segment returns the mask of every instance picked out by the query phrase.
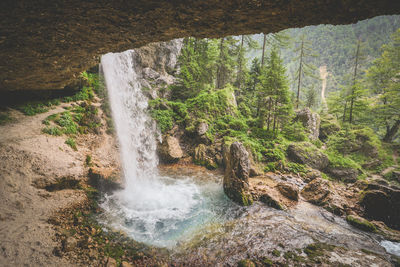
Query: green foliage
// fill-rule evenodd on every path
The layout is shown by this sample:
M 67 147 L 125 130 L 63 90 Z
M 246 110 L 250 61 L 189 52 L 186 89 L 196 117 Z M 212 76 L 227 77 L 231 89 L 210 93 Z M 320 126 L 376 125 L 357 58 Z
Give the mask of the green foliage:
M 70 112 L 65 112 L 61 114 L 60 118 L 56 120 L 56 123 L 63 128 L 63 133 L 68 134 L 75 134 L 78 132 L 77 125 L 74 121 L 72 116 Z
M 328 151 L 327 154 L 330 164 L 330 166 L 335 167 L 351 168 L 356 169 L 361 169 L 360 165 L 353 160 L 349 157 L 346 157 L 336 152 L 332 151 Z
M 11 118 L 9 113 L 7 112 L 1 112 L 0 115 L 0 125 L 3 125 L 7 123 L 12 121 L 12 118 Z
M 283 134 L 285 138 L 291 141 L 296 141 L 298 142 L 307 141 L 308 139 L 305 128 L 304 127 L 302 123 L 298 121 L 295 122 L 289 123 L 288 123 L 283 126 L 282 131 Z
M 356 217 L 351 215 L 348 215 L 346 218 L 347 222 L 355 227 L 368 232 L 376 232 L 377 229 L 376 229 L 375 225 L 371 223 L 367 220 L 363 218 Z
M 21 111 L 24 115 L 31 116 L 41 113 L 47 112 L 49 110 L 49 106 L 45 103 L 35 102 L 31 102 L 18 107 L 16 108 Z
M 85 161 L 85 165 L 89 167 L 90 166 L 92 166 L 92 159 L 91 155 L 86 155 Z
M 296 174 L 300 173 L 304 174 L 307 173 L 308 169 L 305 165 L 292 162 L 286 162 L 286 166 L 285 166 L 290 173 L 296 173 Z
M 218 56 L 218 41 L 213 39 L 199 39 L 191 37 L 189 38 L 185 38 L 184 42 L 184 46 L 181 51 L 181 54 L 179 58 L 180 72 L 178 75 L 178 82 L 171 87 L 173 99 L 179 99 L 183 100 L 194 97 L 208 86 L 212 84 L 216 75 L 216 63 Z
M 55 136 L 61 136 L 63 133 L 62 129 L 60 127 L 56 126 L 48 126 L 42 129 L 43 134 L 44 133 Z
M 263 128 L 266 123 L 267 131 L 271 129 L 275 136 L 279 129 L 289 121 L 290 117 L 293 113 L 293 108 L 291 103 L 287 80 L 285 74 L 285 69 L 276 49 L 273 49 L 267 61 L 266 67 L 261 68 L 261 74 L 259 77 L 260 82 L 256 88 L 258 96 L 258 113 L 259 127 Z
M 152 110 L 150 114 L 151 114 L 152 118 L 156 120 L 159 127 L 162 133 L 163 133 L 171 129 L 172 129 L 174 121 L 173 116 L 174 118 L 174 113 L 173 111 L 168 109 L 169 110 Z
M 74 138 L 70 137 L 65 141 L 65 144 L 69 145 L 72 149 L 76 151 L 77 149 L 76 143 Z

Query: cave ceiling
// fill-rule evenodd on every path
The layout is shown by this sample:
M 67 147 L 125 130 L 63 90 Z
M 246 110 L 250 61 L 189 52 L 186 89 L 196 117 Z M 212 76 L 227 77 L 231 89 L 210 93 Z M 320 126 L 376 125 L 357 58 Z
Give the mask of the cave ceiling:
M 0 90 L 36 90 L 61 89 L 75 81 L 81 72 L 97 64 L 100 55 L 109 52 L 117 52 L 142 46 L 148 43 L 187 36 L 206 37 L 220 37 L 230 35 L 276 32 L 288 28 L 322 24 L 347 24 L 380 15 L 400 14 L 400 1 L 374 0 L 284 0 L 280 1 L 238 0 L 201 0 L 163 1 L 159 0 L 75 1 L 1 0 L 0 8 Z

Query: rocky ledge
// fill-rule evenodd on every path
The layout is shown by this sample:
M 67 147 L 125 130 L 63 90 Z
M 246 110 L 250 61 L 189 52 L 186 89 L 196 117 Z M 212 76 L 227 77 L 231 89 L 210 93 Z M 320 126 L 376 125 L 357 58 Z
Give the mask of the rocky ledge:
M 314 0 L 306 1 L 295 0 L 289 1 L 261 1 L 257 0 L 221 1 L 212 0 L 200 1 L 164 1 L 160 0 L 148 1 L 141 0 L 127 1 L 31 1 L 27 0 L 17 1 L 5 0 L 0 2 L 0 90 L 49 89 L 61 89 L 77 81 L 80 72 L 88 69 L 98 63 L 98 57 L 102 54 L 136 48 L 155 41 L 164 41 L 186 36 L 207 37 L 219 37 L 231 35 L 265 32 L 274 32 L 288 28 L 319 24 L 342 24 L 351 23 L 374 16 L 400 13 L 400 5 L 398 1 L 383 0 L 379 1 L 367 0 L 362 2 L 358 1 L 333 0 L 323 1 Z

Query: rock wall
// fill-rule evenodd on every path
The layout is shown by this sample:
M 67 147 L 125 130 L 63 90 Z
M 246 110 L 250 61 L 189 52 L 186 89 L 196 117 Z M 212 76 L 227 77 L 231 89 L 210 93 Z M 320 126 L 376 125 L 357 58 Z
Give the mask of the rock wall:
M 49 89 L 61 89 L 77 80 L 79 73 L 97 64 L 99 55 L 109 52 L 117 52 L 139 47 L 152 42 L 169 40 L 185 36 L 208 37 L 216 37 L 264 32 L 269 33 L 288 28 L 319 24 L 345 24 L 379 15 L 387 15 L 400 13 L 400 2 L 389 0 L 376 1 L 372 0 L 359 1 L 353 0 L 311 0 L 307 1 L 293 0 L 274 1 L 270 0 L 224 0 L 220 1 L 212 0 L 199 1 L 193 0 L 151 0 L 87 1 L 69 0 L 40 1 L 24 0 L 17 1 L 3 0 L 0 4 L 0 90 Z

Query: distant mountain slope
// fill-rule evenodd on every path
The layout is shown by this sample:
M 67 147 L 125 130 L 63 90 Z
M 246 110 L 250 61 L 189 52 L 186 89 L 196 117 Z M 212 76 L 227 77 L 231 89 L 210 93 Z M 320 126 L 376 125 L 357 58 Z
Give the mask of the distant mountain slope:
M 383 44 L 387 43 L 392 33 L 400 27 L 400 15 L 393 16 L 380 16 L 372 19 L 361 21 L 355 24 L 334 26 L 330 25 L 306 26 L 308 27 L 290 29 L 283 31 L 291 37 L 291 42 L 292 46 L 281 50 L 281 55 L 284 61 L 291 84 L 291 89 L 297 88 L 297 81 L 295 81 L 296 72 L 298 67 L 298 60 L 295 60 L 298 55 L 294 53 L 295 47 L 297 47 L 303 34 L 310 43 L 317 57 L 311 58 L 308 62 L 316 66 L 315 75 L 319 77 L 319 67 L 326 65 L 328 75 L 325 96 L 328 96 L 329 92 L 335 91 L 339 89 L 341 85 L 345 84 L 346 74 L 353 73 L 354 60 L 357 43 L 357 39 L 360 38 L 362 42 L 362 49 L 363 59 L 361 62 L 362 69 L 365 69 L 374 59 L 380 55 L 380 48 Z M 320 93 L 322 86 L 322 80 L 304 79 L 303 88 L 308 88 L 314 84 L 316 90 Z M 262 46 L 263 34 L 252 35 Z M 254 51 L 248 56 L 252 57 L 261 57 L 261 51 Z

